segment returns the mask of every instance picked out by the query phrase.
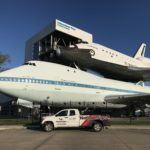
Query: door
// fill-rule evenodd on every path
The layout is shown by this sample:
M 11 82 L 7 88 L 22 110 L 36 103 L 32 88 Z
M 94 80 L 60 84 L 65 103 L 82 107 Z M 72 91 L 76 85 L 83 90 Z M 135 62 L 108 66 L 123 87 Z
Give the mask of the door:
M 69 110 L 68 123 L 70 128 L 71 127 L 79 127 L 79 116 L 80 115 L 76 114 L 75 110 Z
M 59 112 L 55 115 L 55 123 L 56 127 L 68 127 L 69 126 L 68 121 L 68 110 L 64 110 Z

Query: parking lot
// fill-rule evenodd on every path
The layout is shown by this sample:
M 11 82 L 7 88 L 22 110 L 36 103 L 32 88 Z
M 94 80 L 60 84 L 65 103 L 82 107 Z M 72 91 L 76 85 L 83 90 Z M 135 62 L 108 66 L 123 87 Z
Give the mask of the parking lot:
M 139 150 L 149 150 L 150 148 L 150 130 L 146 130 L 122 129 L 106 129 L 100 133 L 97 133 L 83 130 L 75 129 L 71 129 L 67 130 L 67 129 L 56 130 L 50 133 L 48 133 L 38 130 L 20 129 L 16 129 L 18 130 L 6 130 L 0 131 L 0 149 L 5 150 L 3 149 L 8 150 L 12 149 L 17 150 L 41 150 L 39 149 L 46 150 L 75 150 L 79 149 L 84 150 L 101 150 L 99 149 L 106 150 Z

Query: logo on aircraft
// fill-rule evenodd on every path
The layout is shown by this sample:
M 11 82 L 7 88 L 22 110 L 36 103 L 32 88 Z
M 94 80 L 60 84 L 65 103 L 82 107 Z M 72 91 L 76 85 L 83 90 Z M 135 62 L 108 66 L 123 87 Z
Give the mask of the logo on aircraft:
M 90 52 L 91 56 L 94 56 L 95 55 L 95 51 L 91 49 Z

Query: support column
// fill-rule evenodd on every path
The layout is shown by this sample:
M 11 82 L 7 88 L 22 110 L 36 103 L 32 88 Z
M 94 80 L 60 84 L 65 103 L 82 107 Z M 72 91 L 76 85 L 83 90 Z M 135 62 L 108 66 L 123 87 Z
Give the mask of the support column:
M 41 53 L 42 49 L 41 41 L 39 41 L 39 53 Z

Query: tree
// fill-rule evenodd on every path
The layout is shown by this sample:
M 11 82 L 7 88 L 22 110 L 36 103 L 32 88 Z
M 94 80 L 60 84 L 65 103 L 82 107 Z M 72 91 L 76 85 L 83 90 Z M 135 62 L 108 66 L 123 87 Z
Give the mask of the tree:
M 4 65 L 5 64 L 10 61 L 10 59 L 9 55 L 3 54 L 0 52 L 0 66 Z
M 0 72 L 7 70 L 9 68 L 5 69 L 7 68 L 3 68 L 3 64 L 4 66 L 8 61 L 9 63 L 10 59 L 9 55 L 3 54 L 0 52 Z

